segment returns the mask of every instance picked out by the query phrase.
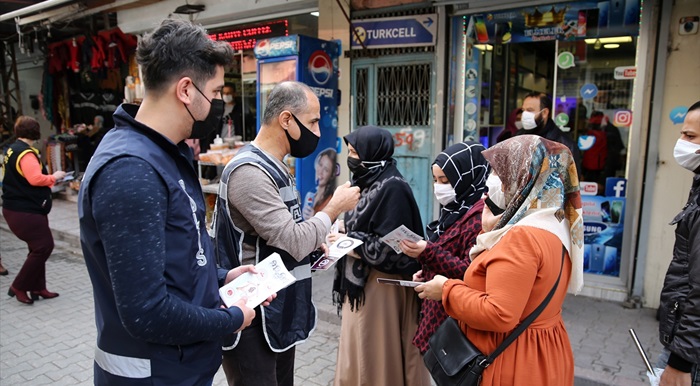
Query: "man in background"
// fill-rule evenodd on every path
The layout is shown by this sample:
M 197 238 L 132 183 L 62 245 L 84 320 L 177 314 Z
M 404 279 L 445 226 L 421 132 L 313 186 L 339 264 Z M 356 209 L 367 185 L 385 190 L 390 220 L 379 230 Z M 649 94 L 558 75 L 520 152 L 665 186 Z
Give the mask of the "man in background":
M 574 157 L 579 175 L 582 173 L 581 156 L 577 145 L 568 134 L 563 132 L 553 121 L 551 116 L 552 110 L 552 101 L 546 94 L 539 92 L 531 92 L 524 97 L 522 108 L 523 112 L 521 117 L 522 127 L 515 135 L 530 134 L 538 135 L 552 141 L 561 143 L 568 147 Z

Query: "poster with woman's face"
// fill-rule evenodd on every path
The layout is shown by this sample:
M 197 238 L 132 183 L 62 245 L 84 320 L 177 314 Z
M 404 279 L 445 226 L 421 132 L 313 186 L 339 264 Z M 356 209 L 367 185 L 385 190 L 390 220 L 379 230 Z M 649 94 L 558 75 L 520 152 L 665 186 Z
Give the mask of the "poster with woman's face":
M 304 198 L 302 214 L 305 220 L 309 219 L 317 212 L 323 209 L 335 190 L 337 183 L 336 179 L 339 173 L 339 167 L 337 163 L 337 151 L 333 148 L 327 148 L 320 152 L 317 156 L 314 163 L 315 171 L 315 175 L 316 189 L 307 193 Z

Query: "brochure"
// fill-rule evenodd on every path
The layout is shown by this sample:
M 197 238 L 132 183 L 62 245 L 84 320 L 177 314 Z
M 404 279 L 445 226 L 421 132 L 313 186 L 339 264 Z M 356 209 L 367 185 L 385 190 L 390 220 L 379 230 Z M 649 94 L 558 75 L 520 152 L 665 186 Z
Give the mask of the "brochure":
M 406 239 L 415 242 L 423 240 L 423 237 L 413 232 L 404 225 L 401 226 L 392 231 L 384 236 L 380 240 L 388 245 L 397 253 L 401 253 L 400 245 L 400 241 Z
M 383 278 L 377 278 L 377 282 L 382 284 L 386 284 L 399 286 L 406 287 L 416 287 L 424 283 L 425 282 L 421 282 L 402 280 Z
M 244 273 L 219 289 L 220 296 L 226 306 L 230 307 L 237 301 L 243 297 L 247 298 L 246 306 L 253 308 L 264 302 L 268 297 L 293 283 L 297 280 L 285 267 L 278 253 L 273 253 L 255 266 L 258 272 L 255 274 L 248 272 Z
M 333 266 L 338 260 L 357 247 L 363 244 L 362 240 L 355 239 L 348 236 L 343 236 L 334 242 L 329 248 L 328 255 L 322 257 L 314 263 L 312 264 L 311 269 L 318 270 L 327 270 Z

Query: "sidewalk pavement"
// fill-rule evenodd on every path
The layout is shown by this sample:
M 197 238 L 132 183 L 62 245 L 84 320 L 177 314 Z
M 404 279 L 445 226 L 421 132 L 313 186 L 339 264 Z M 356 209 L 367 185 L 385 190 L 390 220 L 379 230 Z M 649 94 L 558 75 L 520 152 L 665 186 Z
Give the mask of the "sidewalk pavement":
M 61 294 L 57 299 L 37 301 L 33 306 L 23 305 L 5 294 L 26 256 L 26 245 L 10 233 L 4 220 L 0 215 L 0 253 L 3 265 L 10 271 L 10 276 L 0 276 L 0 385 L 92 385 L 92 364 L 95 341 L 94 312 L 90 281 L 80 252 L 77 206 L 74 202 L 56 199 L 49 220 L 56 243 L 54 253 L 47 263 L 47 276 L 48 288 Z M 653 363 L 661 350 L 654 309 L 627 309 L 616 303 L 579 296 L 568 296 L 563 307 L 563 315 L 574 351 L 576 386 L 622 385 L 627 386 L 648 386 L 644 365 L 627 331 L 634 328 Z M 295 383 L 302 386 L 331 385 L 335 369 L 340 322 L 331 300 L 333 270 L 328 272 L 318 271 L 313 274 L 314 300 L 318 308 L 319 324 L 308 341 L 297 347 L 296 360 Z M 221 369 L 215 377 L 214 385 L 226 385 L 225 378 Z

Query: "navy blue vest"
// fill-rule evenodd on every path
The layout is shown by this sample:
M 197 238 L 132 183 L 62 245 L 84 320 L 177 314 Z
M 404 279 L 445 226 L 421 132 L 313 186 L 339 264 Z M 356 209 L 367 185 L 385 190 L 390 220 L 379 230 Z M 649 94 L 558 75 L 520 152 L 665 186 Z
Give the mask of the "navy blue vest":
M 279 253 L 286 267 L 297 279 L 295 283 L 277 293 L 277 297 L 268 307 L 260 307 L 266 339 L 273 352 L 282 352 L 305 341 L 316 324 L 316 309 L 311 298 L 310 256 L 298 261 L 284 250 L 267 245 L 266 241 L 259 237 L 245 233 L 235 226 L 228 212 L 228 183 L 246 183 L 242 181 L 229 181 L 231 173 L 240 165 L 253 165 L 265 172 L 278 188 L 282 199 L 297 223 L 302 222 L 300 199 L 293 178 L 287 171 L 282 169 L 262 151 L 251 145 L 245 145 L 222 172 L 214 219 L 215 248 L 218 265 L 228 269 L 241 265 L 242 257 L 242 247 L 243 243 L 256 246 L 256 264 L 274 252 Z M 228 349 L 235 347 L 238 342 L 237 337 L 232 345 L 223 348 Z
M 104 137 L 89 164 L 83 179 L 79 196 L 79 213 L 81 228 L 81 242 L 86 263 L 93 285 L 97 331 L 95 384 L 138 384 L 207 385 L 221 364 L 221 341 L 208 341 L 178 346 L 156 344 L 133 338 L 122 325 L 117 309 L 107 266 L 106 255 L 92 214 L 91 190 L 97 188 L 93 183 L 93 178 L 110 161 L 123 156 L 137 157 L 149 163 L 159 175 L 168 190 L 168 206 L 164 243 L 167 256 L 164 277 L 169 293 L 193 305 L 214 309 L 220 306 L 216 266 L 210 239 L 206 229 L 204 199 L 198 179 L 190 160 L 183 154 L 189 150 L 183 142 L 178 147 L 161 135 L 134 120 L 135 106 L 121 105 L 114 115 L 117 126 Z M 121 376 L 114 376 L 121 371 Z
M 41 214 L 47 215 L 50 211 L 52 206 L 51 188 L 47 186 L 35 186 L 31 185 L 21 172 L 19 165 L 20 160 L 22 156 L 32 157 L 36 156 L 41 165 L 43 174 L 47 173 L 44 165 L 42 164 L 37 150 L 21 140 L 18 140 L 7 149 L 4 159 L 4 168 L 2 204 L 4 208 L 14 211 Z

